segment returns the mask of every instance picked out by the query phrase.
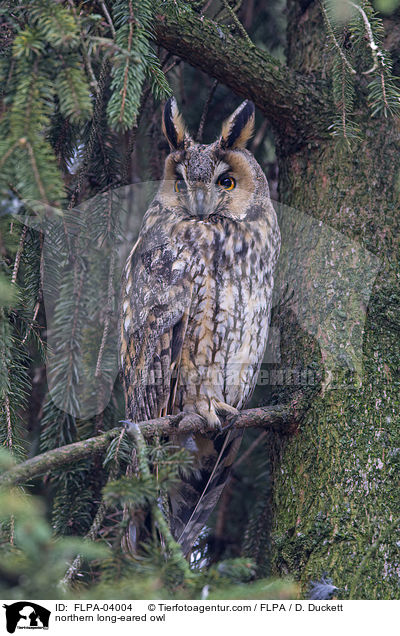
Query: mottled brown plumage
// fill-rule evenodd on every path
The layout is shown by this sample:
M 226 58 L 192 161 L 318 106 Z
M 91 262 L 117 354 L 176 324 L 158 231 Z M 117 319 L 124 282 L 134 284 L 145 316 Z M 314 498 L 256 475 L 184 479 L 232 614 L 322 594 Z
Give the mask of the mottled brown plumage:
M 170 494 L 170 521 L 173 535 L 181 543 L 184 553 L 188 552 L 218 499 L 241 440 L 241 432 L 232 431 L 220 434 L 221 418 L 242 408 L 253 392 L 267 339 L 275 264 L 279 253 L 280 235 L 265 176 L 253 156 L 245 147 L 253 129 L 254 105 L 245 101 L 223 125 L 221 136 L 214 144 L 201 145 L 194 142 L 186 131 L 175 101 L 171 98 L 164 109 L 163 129 L 172 151 L 166 159 L 164 177 L 157 194 L 145 215 L 139 237 L 128 259 L 124 273 L 121 330 L 121 353 L 128 418 L 139 421 L 181 411 L 205 418 L 215 433 L 184 438 L 177 433 L 177 441 L 193 451 L 196 469 L 190 478 L 184 479 Z

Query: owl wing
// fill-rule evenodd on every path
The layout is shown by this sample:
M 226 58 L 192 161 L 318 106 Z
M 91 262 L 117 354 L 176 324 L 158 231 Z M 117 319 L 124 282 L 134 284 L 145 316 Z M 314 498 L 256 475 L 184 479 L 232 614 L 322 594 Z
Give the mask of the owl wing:
M 173 403 L 173 395 L 191 299 L 191 284 L 187 265 L 183 259 L 179 260 L 179 250 L 168 241 L 162 233 L 155 231 L 142 235 L 130 254 L 125 271 L 123 295 L 121 329 L 121 359 L 127 404 L 127 413 L 129 418 L 135 421 L 141 421 L 155 418 L 168 413 L 168 405 Z

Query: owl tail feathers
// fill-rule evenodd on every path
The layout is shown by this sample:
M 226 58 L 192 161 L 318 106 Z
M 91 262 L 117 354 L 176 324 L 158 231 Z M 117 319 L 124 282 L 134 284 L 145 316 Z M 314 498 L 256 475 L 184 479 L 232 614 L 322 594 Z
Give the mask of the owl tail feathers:
M 207 446 L 207 453 L 199 454 L 196 458 L 196 470 L 187 478 L 183 479 L 170 494 L 170 524 L 172 535 L 180 545 L 185 556 L 188 554 L 216 505 L 229 477 L 231 467 L 235 458 L 241 442 L 243 431 L 230 431 L 224 435 L 217 435 Z M 197 446 L 201 448 L 201 440 L 196 439 Z

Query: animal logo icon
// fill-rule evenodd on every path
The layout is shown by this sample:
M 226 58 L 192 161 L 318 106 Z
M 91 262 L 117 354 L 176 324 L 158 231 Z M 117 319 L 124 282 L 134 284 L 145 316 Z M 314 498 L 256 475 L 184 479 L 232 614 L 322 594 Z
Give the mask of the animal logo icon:
M 47 609 L 37 604 L 30 601 L 21 601 L 9 605 L 5 604 L 3 606 L 6 611 L 6 628 L 8 633 L 13 634 L 17 628 L 30 629 L 48 629 L 49 621 L 51 612 Z

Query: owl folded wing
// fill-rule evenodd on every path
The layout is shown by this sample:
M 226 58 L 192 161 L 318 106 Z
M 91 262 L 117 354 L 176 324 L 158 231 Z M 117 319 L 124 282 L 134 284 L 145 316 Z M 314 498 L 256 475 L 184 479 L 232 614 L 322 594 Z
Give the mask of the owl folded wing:
M 121 358 L 127 403 L 127 415 L 136 422 L 160 417 L 168 412 L 168 408 L 173 402 L 180 357 L 191 299 L 191 284 L 186 266 L 177 259 L 176 249 L 160 235 L 143 235 L 132 250 L 125 269 L 120 337 L 121 341 Z

